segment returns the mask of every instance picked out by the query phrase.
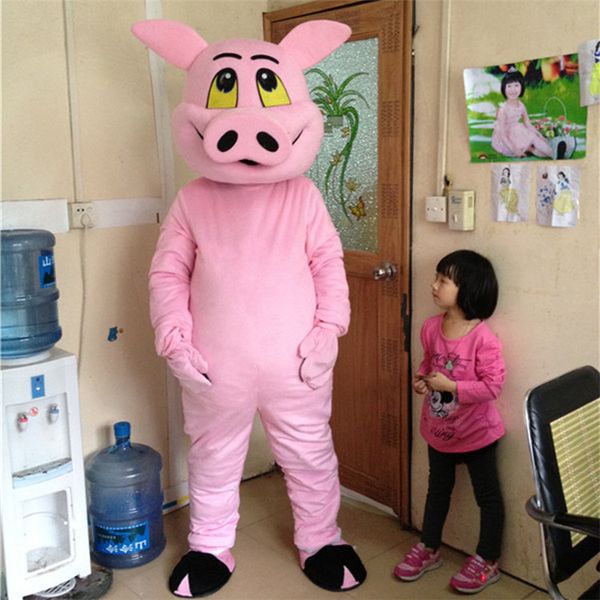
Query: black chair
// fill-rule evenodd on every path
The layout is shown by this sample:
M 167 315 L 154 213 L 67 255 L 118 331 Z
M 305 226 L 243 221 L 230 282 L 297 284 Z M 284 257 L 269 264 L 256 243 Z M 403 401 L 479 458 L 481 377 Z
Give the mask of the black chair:
M 533 476 L 537 492 L 526 504 L 527 513 L 540 524 L 545 575 L 551 598 L 565 600 L 557 585 L 567 580 L 600 551 L 600 374 L 594 367 L 586 366 L 569 372 L 532 389 L 526 395 L 525 414 Z M 599 600 L 600 596 L 600 580 L 583 593 L 579 598 Z

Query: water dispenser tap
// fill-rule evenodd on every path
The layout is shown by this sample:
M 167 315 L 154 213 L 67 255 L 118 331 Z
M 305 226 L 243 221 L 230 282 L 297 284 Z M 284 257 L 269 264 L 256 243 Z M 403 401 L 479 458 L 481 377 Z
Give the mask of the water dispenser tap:
M 58 419 L 60 414 L 60 410 L 57 404 L 51 404 L 48 409 L 48 419 L 50 423 L 55 423 Z
M 27 428 L 29 423 L 29 419 L 25 413 L 19 413 L 18 417 L 17 418 L 17 424 L 19 431 L 25 431 Z

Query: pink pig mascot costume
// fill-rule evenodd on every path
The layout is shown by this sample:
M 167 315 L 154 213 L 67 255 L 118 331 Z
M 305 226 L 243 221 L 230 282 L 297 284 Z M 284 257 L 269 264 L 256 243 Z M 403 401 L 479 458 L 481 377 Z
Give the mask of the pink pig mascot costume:
M 192 28 L 173 21 L 153 20 L 135 24 L 133 34 L 171 64 L 188 72 L 182 101 L 173 114 L 173 129 L 178 148 L 190 167 L 204 175 L 180 190 L 163 226 L 150 272 L 151 316 L 158 351 L 182 385 L 185 429 L 192 442 L 188 458 L 190 507 L 189 551 L 176 566 L 169 580 L 170 590 L 177 596 L 196 597 L 211 594 L 226 583 L 235 567 L 232 549 L 239 515 L 239 486 L 254 416 L 258 410 L 275 457 L 284 472 L 295 521 L 294 542 L 299 550 L 301 567 L 314 584 L 329 590 L 348 590 L 363 583 L 367 571 L 352 547 L 343 541 L 336 522 L 340 499 L 337 465 L 330 428 L 332 371 L 337 355 L 337 337 L 346 334 L 350 311 L 341 243 L 317 188 L 304 175 L 318 152 L 323 133 L 322 115 L 310 98 L 302 70 L 320 61 L 350 37 L 348 26 L 330 21 L 315 21 L 298 25 L 278 44 L 252 40 L 231 40 L 209 45 Z

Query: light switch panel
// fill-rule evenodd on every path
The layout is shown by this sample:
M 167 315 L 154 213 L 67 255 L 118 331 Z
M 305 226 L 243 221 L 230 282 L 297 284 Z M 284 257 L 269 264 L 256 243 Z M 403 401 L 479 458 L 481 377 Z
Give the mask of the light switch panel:
M 426 197 L 425 208 L 425 216 L 427 221 L 434 222 L 447 222 L 447 213 L 446 208 L 447 200 L 445 196 L 432 196 Z

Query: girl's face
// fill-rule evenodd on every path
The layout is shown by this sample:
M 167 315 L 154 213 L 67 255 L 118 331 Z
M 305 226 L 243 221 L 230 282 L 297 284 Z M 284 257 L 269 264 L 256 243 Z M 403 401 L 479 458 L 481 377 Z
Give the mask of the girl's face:
M 440 273 L 436 273 L 436 277 L 432 285 L 432 295 L 434 303 L 442 309 L 447 309 L 455 307 L 457 304 L 457 298 L 459 289 L 455 282 L 450 278 Z
M 507 99 L 516 99 L 520 97 L 521 91 L 521 85 L 518 81 L 514 81 L 509 83 L 505 87 L 505 91 Z

